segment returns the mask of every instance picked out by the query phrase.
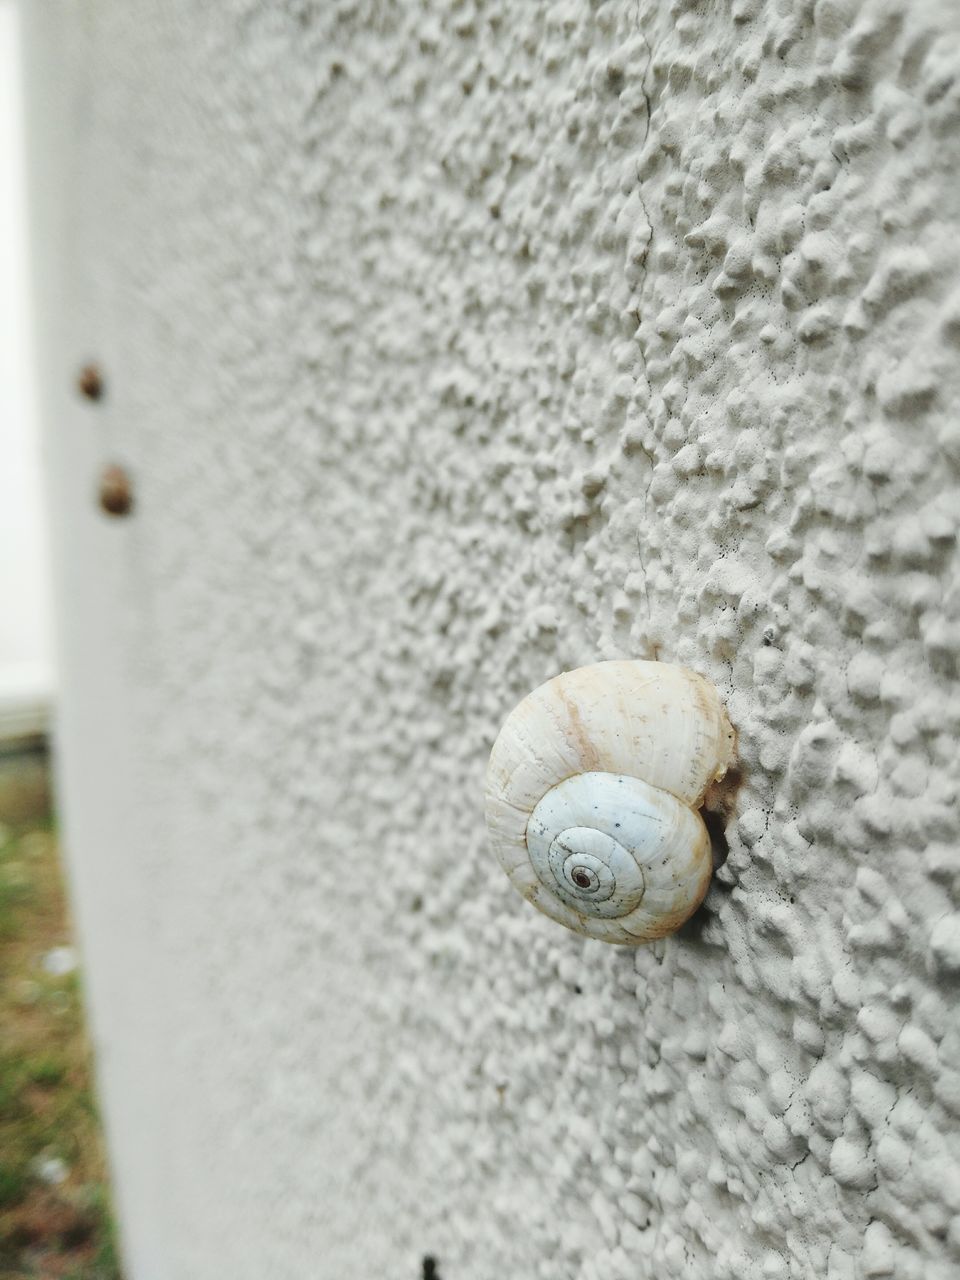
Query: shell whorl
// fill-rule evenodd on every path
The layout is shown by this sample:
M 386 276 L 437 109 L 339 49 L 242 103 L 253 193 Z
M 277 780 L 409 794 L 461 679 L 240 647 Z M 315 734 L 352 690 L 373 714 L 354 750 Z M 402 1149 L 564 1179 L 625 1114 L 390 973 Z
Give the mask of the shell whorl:
M 705 895 L 712 872 L 711 842 L 698 810 L 709 787 L 725 773 L 734 755 L 734 734 L 715 688 L 701 676 L 680 666 L 636 660 L 603 662 L 564 673 L 535 689 L 508 716 L 493 747 L 487 771 L 486 816 L 493 850 L 516 889 L 539 909 L 570 929 L 605 941 L 634 945 L 670 934 L 691 915 Z

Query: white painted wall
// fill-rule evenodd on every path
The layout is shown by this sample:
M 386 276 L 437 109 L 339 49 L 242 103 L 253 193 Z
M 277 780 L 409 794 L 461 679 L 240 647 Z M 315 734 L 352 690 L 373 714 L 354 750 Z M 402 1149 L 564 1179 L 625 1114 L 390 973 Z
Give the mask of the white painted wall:
M 0 0 L 0 738 L 45 728 L 53 687 L 49 607 L 48 565 L 41 497 L 39 446 L 34 402 L 31 327 L 28 306 L 26 200 L 17 11 L 12 0 Z
M 94 0 L 28 6 L 31 167 L 63 679 L 61 788 L 131 1280 L 415 1280 L 428 1253 L 443 1280 L 868 1280 L 950 1280 L 960 1265 L 960 760 L 958 501 L 960 358 L 960 21 L 955 4 L 901 0 L 549 3 Z M 559 669 L 619 655 L 693 664 L 722 689 L 739 734 L 744 775 L 726 861 L 699 916 L 655 954 L 585 942 L 544 920 L 515 896 L 486 849 L 480 804 L 485 757 L 504 714 L 529 689 Z M 125 462 L 136 485 L 136 515 L 110 522 L 93 501 L 101 468 Z M 77 401 L 72 378 L 87 358 L 102 362 L 111 393 L 96 407 Z

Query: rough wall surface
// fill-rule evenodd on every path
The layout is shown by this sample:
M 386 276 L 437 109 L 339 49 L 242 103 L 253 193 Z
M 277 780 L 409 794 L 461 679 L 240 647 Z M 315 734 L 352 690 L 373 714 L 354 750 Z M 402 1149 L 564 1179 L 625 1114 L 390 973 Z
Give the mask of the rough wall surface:
M 948 2 L 551 3 L 78 0 L 27 6 L 44 387 L 59 563 L 63 665 L 62 790 L 132 1280 L 415 1279 L 428 1253 L 443 1280 L 949 1278 L 960 1268 L 960 843 L 958 837 L 960 418 L 960 13 Z M 720 685 L 739 731 L 744 770 L 727 861 L 696 920 L 657 949 L 621 950 L 569 936 L 515 897 L 483 847 L 481 773 L 497 726 L 518 697 L 559 669 L 615 655 L 689 663 Z M 97 470 L 114 457 L 127 462 L 138 486 L 135 516 L 111 523 L 93 508 Z M 78 362 L 103 360 L 108 398 L 81 406 L 69 385 Z

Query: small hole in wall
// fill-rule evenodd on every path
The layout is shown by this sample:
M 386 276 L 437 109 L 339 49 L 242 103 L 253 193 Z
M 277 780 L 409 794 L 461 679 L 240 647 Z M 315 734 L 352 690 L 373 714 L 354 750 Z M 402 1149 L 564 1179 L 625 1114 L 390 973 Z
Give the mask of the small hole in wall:
M 725 832 L 726 818 L 722 813 L 712 812 L 706 809 L 702 809 L 701 814 L 711 842 L 713 856 L 714 870 L 726 861 L 729 851 L 729 845 Z
M 422 1261 L 422 1265 L 421 1280 L 441 1280 L 437 1268 L 436 1260 L 431 1256 L 425 1256 Z

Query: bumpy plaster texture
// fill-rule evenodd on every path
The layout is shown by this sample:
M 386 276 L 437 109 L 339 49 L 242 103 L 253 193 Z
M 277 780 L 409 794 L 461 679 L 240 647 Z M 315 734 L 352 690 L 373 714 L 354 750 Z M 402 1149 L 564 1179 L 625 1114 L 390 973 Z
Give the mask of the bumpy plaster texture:
M 960 343 L 960 16 L 949 2 L 548 3 L 79 0 L 27 5 L 38 262 L 63 640 L 62 784 L 127 1249 L 134 1280 L 415 1277 L 429 1253 L 444 1280 L 616 1280 L 945 1279 L 960 1268 L 960 848 L 958 844 Z M 520 902 L 485 849 L 480 800 L 485 757 L 502 718 L 525 692 L 558 669 L 614 656 L 662 657 L 699 668 L 722 689 L 739 732 L 744 771 L 725 862 L 699 916 L 658 949 L 620 950 L 570 936 Z M 97 470 L 116 457 L 136 476 L 137 514 L 111 524 L 94 507 Z M 105 363 L 109 395 L 96 407 L 71 398 L 74 367 L 94 355 Z

